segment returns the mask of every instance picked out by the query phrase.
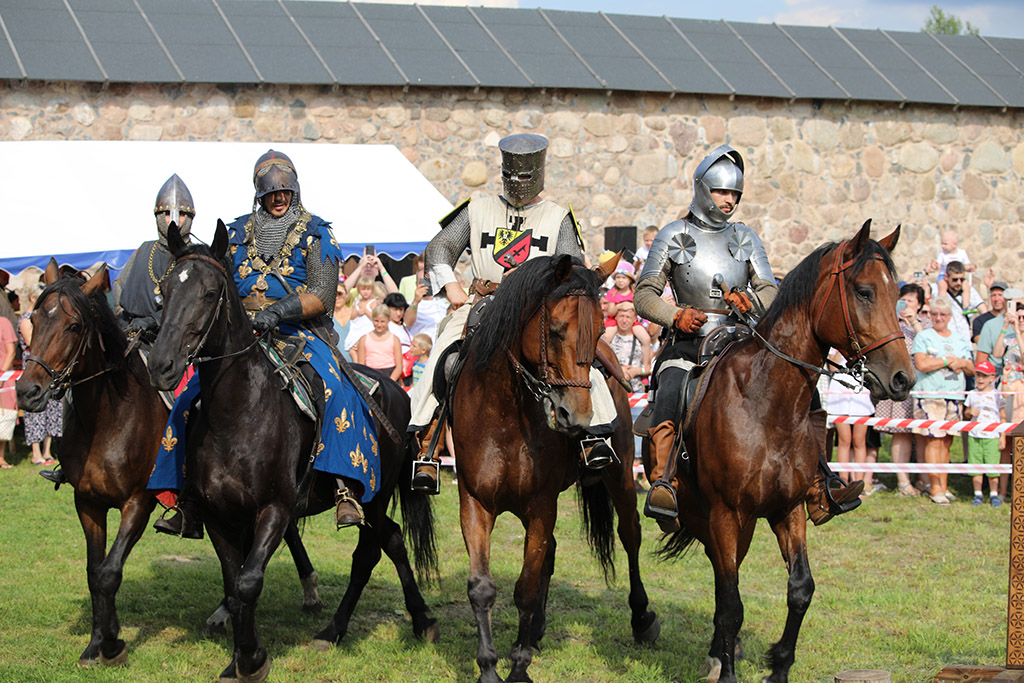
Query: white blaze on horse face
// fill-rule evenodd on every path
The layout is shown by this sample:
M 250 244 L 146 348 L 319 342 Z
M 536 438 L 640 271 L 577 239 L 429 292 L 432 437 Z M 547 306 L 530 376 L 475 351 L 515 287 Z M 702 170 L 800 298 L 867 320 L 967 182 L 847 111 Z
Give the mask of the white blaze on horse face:
M 179 282 L 184 283 L 188 279 L 189 275 L 189 271 L 187 266 L 180 271 L 178 276 Z

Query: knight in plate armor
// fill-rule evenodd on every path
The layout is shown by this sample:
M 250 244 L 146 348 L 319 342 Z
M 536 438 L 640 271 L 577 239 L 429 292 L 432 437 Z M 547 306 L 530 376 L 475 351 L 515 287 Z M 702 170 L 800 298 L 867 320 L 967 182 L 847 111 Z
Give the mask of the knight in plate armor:
M 363 522 L 361 503 L 370 501 L 380 487 L 380 466 L 376 427 L 366 403 L 340 364 L 344 362 L 335 352 L 338 339 L 330 317 L 334 309 L 341 252 L 328 222 L 306 210 L 302 204 L 295 166 L 287 155 L 270 149 L 256 161 L 253 177 L 255 192 L 253 211 L 228 225 L 228 242 L 233 261 L 233 275 L 245 308 L 257 333 L 269 330 L 303 344 L 303 353 L 323 383 L 325 418 L 313 469 L 334 476 L 337 482 L 336 519 L 338 528 Z M 176 450 L 184 448 L 184 414 L 198 392 L 198 374 L 176 403 L 169 422 L 167 442 Z M 161 451 L 149 488 L 181 487 L 183 456 L 171 457 Z M 159 531 L 201 538 L 201 526 L 196 530 L 196 514 L 189 514 L 187 496 L 182 496 L 178 506 L 180 514 L 156 524 Z
M 411 391 L 412 413 L 410 432 L 420 432 L 421 448 L 413 480 L 413 488 L 431 493 L 438 492 L 437 456 L 444 441 L 438 438 L 438 447 L 429 452 L 428 446 L 437 424 L 438 400 L 433 396 L 434 377 L 445 351 L 462 337 L 474 305 L 486 305 L 486 299 L 500 283 L 505 274 L 533 257 L 566 254 L 583 259 L 583 243 L 572 211 L 542 198 L 547 141 L 542 135 L 516 134 L 499 140 L 503 194 L 480 196 L 464 202 L 440 221 L 441 230 L 430 242 L 425 251 L 425 270 L 434 295 L 447 297 L 452 312 L 439 326 L 439 333 L 422 376 Z M 591 375 L 594 415 L 580 444 L 585 468 L 599 469 L 613 462 L 615 457 L 607 437 L 613 432 L 616 413 L 611 395 L 600 372 L 592 368 Z M 469 249 L 474 279 L 468 294 L 458 282 L 454 270 L 459 257 Z
M 741 154 L 726 144 L 712 151 L 698 166 L 693 177 L 693 199 L 686 216 L 661 228 L 652 245 L 633 296 L 638 315 L 662 325 L 670 334 L 658 358 L 650 400 L 653 406 L 648 432 L 652 455 L 652 486 L 645 505 L 645 515 L 656 519 L 666 532 L 678 528 L 675 473 L 677 425 L 685 412 L 684 397 L 688 376 L 697 363 L 700 344 L 709 333 L 723 325 L 743 324 L 734 312 L 766 311 L 778 291 L 761 237 L 745 224 L 730 221 L 743 194 L 744 164 Z M 808 495 L 808 510 L 824 495 L 825 477 L 821 471 Z M 856 495 L 854 486 L 833 492 L 837 502 Z M 670 286 L 676 301 L 675 307 L 661 298 L 666 285 Z

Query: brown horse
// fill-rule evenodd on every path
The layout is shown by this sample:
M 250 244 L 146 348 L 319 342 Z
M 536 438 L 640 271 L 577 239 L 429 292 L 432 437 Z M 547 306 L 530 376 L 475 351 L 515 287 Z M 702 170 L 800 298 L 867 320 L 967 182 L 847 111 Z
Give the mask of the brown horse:
M 546 628 L 546 600 L 555 557 L 555 528 L 558 494 L 576 482 L 581 468 L 576 435 L 592 414 L 589 371 L 603 324 L 598 303 L 598 287 L 615 267 L 615 258 L 593 272 L 566 256 L 531 259 L 507 277 L 484 313 L 478 330 L 467 342 L 467 362 L 454 390 L 452 433 L 459 480 L 461 523 L 470 561 L 468 592 L 478 627 L 477 659 L 481 682 L 501 681 L 494 668 L 498 660 L 491 633 L 491 612 L 497 592 L 490 570 L 490 537 L 496 517 L 507 510 L 520 518 L 526 531 L 523 566 L 514 594 L 520 616 L 518 634 L 511 653 L 512 666 L 508 681 L 530 681 L 526 670 Z M 648 599 L 639 573 L 640 526 L 632 474 L 633 442 L 627 395 L 616 382 L 614 390 L 619 422 L 612 443 L 622 465 L 606 467 L 599 481 L 580 488 L 584 520 L 591 545 L 607 575 L 613 571 L 613 505 L 619 517 L 618 533 L 629 558 L 631 626 L 637 642 L 654 642 L 661 629 L 655 613 L 647 609 Z
M 864 363 L 865 381 L 874 399 L 905 400 L 915 376 L 896 318 L 897 283 L 890 253 L 897 243 L 899 228 L 881 241 L 871 241 L 869 220 L 851 240 L 819 247 L 783 279 L 777 298 L 756 328 L 757 336 L 728 347 L 700 389 L 705 397 L 696 407 L 694 424 L 685 437 L 691 463 L 686 475 L 680 469 L 678 497 L 683 528 L 667 538 L 661 552 L 669 558 L 681 554 L 693 540 L 700 540 L 714 568 L 716 605 L 713 636 L 707 664 L 711 681 L 735 682 L 734 654 L 743 612 L 738 586 L 738 569 L 748 550 L 757 519 L 766 518 L 776 536 L 789 572 L 786 624 L 781 638 L 766 655 L 773 671 L 765 680 L 774 683 L 787 682 L 799 630 L 814 590 L 806 549 L 805 498 L 814 480 L 824 439 L 823 413 L 812 416 L 811 407 L 816 382 L 830 346 L 839 350 L 854 368 Z
M 17 383 L 18 406 L 27 411 L 40 411 L 49 400 L 66 394 L 63 433 L 58 459 L 74 491 L 75 506 L 86 537 L 88 582 L 92 604 L 92 628 L 90 642 L 80 657 L 80 665 L 125 663 L 128 654 L 124 641 L 119 639 L 119 622 L 115 605 L 125 561 L 143 532 L 157 501 L 147 487 L 169 412 L 151 384 L 140 352 L 128 352 L 128 343 L 102 291 L 108 280 L 105 267 L 86 281 L 72 274 L 64 278 L 53 259 L 44 274 L 45 287 L 30 318 L 33 326 L 32 353 L 26 357 L 24 373 Z M 317 588 L 317 578 L 294 524 L 286 536 L 304 588 L 303 610 L 319 611 L 322 607 Z M 107 514 L 110 509 L 117 509 L 122 517 L 116 538 L 107 553 Z M 205 624 L 211 630 L 222 630 L 226 612 L 224 602 Z

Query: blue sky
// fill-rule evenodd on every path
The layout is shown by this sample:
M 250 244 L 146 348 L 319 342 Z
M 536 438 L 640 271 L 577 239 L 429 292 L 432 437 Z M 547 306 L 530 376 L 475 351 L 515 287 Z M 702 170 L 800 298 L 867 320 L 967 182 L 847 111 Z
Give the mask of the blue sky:
M 928 16 L 931 6 L 937 4 L 945 11 L 972 23 L 986 36 L 1024 38 L 1024 0 L 989 0 L 985 2 L 966 0 L 925 1 L 899 0 L 728 0 L 716 2 L 707 0 L 696 2 L 688 0 L 419 0 L 421 4 L 447 4 L 556 9 L 579 11 L 603 11 L 607 13 L 662 15 L 685 18 L 767 23 L 776 22 L 787 25 L 829 26 L 907 31 L 919 31 Z M 413 0 L 384 0 L 391 2 L 409 2 Z

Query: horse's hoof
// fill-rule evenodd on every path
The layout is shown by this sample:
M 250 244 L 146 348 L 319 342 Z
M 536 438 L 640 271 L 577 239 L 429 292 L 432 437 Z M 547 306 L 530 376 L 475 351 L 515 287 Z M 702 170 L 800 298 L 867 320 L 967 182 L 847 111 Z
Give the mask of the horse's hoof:
M 264 663 L 254 672 L 248 675 L 242 674 L 239 675 L 237 680 L 241 683 L 263 683 L 268 678 L 270 669 L 270 659 L 269 655 L 265 655 Z
M 302 606 L 302 612 L 310 614 L 318 614 L 323 611 L 324 603 L 319 600 L 315 602 L 305 603 Z
M 704 664 L 699 671 L 698 676 L 705 679 L 710 683 L 718 683 L 721 673 L 722 664 L 719 658 L 707 657 Z
M 127 648 L 123 642 L 120 652 L 111 658 L 107 658 L 101 651 L 99 661 L 103 666 L 122 666 L 126 664 L 127 660 Z
M 311 643 L 312 648 L 319 652 L 325 652 L 330 650 L 334 645 L 332 641 L 316 638 L 314 638 Z
M 645 622 L 649 617 L 650 621 L 648 627 L 641 631 L 634 631 L 634 639 L 637 644 L 651 644 L 657 641 L 661 631 L 660 621 L 654 611 L 648 611 L 645 617 Z
M 525 671 L 519 674 L 512 674 L 506 679 L 505 679 L 507 683 L 533 683 L 533 680 Z
M 440 641 L 440 636 L 441 634 L 439 625 L 436 619 L 431 619 L 429 624 L 423 632 L 421 636 L 424 641 L 428 643 L 436 643 Z

